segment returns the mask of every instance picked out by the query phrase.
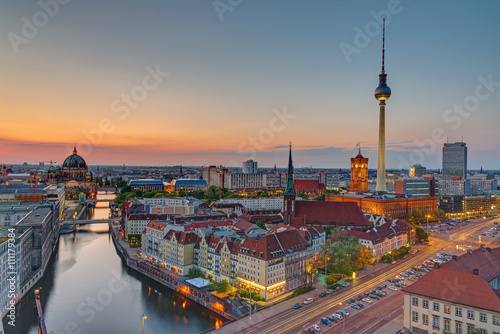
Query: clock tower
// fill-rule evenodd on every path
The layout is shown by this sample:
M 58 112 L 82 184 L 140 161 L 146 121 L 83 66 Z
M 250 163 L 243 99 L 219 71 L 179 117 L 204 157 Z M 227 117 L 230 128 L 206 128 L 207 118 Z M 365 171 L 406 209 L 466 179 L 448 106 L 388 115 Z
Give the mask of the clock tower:
M 368 158 L 364 158 L 361 153 L 359 147 L 359 152 L 357 156 L 351 159 L 351 179 L 349 191 L 352 192 L 356 192 L 360 194 L 364 193 L 368 191 Z

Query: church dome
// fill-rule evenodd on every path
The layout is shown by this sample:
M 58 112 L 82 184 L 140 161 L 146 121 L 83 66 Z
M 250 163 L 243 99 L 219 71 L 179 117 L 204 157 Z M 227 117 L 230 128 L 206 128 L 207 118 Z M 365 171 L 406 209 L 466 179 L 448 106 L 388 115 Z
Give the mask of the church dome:
M 57 169 L 53 166 L 50 166 L 49 169 L 49 171 L 54 171 Z
M 59 164 L 56 168 L 56 170 L 60 170 L 61 168 L 61 166 Z
M 84 159 L 80 156 L 77 154 L 76 145 L 75 147 L 72 155 L 66 158 L 63 164 L 63 168 L 86 168 L 86 164 Z

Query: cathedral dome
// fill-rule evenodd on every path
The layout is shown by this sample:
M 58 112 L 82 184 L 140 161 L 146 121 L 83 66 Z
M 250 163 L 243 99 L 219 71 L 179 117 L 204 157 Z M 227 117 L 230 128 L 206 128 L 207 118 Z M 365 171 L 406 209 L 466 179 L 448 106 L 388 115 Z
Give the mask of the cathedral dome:
M 82 157 L 77 154 L 76 145 L 75 147 L 72 155 L 66 158 L 64 162 L 62 167 L 65 168 L 86 168 L 86 164 L 84 159 Z

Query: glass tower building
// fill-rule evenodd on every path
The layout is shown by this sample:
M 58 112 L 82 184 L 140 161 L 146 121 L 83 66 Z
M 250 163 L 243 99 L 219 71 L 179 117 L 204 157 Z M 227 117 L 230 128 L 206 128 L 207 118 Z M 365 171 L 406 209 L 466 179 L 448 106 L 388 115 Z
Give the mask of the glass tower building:
M 442 160 L 443 164 L 442 173 L 444 177 L 460 177 L 465 180 L 467 173 L 467 148 L 466 143 L 460 142 L 456 142 L 454 143 L 445 143 L 443 149 L 443 153 Z

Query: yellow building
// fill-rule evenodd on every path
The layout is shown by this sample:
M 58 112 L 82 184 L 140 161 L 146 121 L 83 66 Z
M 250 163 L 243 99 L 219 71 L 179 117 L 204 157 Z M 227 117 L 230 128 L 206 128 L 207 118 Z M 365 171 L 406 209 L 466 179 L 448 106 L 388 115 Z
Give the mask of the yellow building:
M 198 237 L 195 233 L 191 232 L 186 233 L 170 230 L 163 239 L 163 246 L 162 261 L 165 267 L 175 273 L 182 275 L 186 275 L 188 271 L 194 264 L 194 250 Z

